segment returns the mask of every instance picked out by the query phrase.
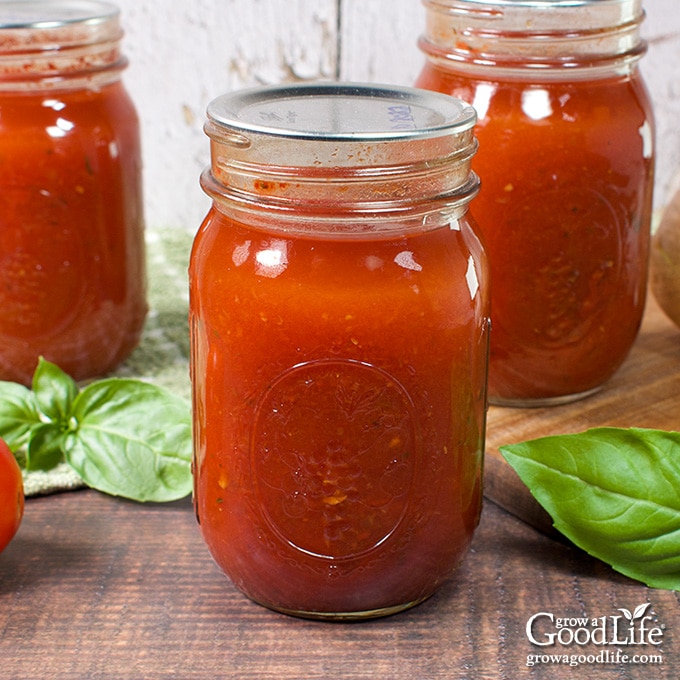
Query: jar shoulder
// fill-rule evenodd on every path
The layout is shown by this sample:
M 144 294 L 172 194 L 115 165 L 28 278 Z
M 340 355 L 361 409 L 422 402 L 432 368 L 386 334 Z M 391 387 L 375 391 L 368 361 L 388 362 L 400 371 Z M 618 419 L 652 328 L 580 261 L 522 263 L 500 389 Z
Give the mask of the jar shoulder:
M 613 74 L 609 77 L 592 79 L 580 77 L 572 79 L 563 74 L 559 77 L 551 78 L 532 77 L 530 73 L 520 74 L 512 78 L 497 78 L 492 70 L 473 72 L 440 66 L 427 62 L 416 81 L 416 86 L 430 89 L 461 98 L 474 106 L 482 124 L 490 115 L 501 116 L 508 112 L 524 110 L 529 105 L 540 102 L 550 105 L 551 114 L 563 116 L 565 112 L 573 118 L 590 117 L 606 110 L 631 111 L 652 121 L 653 116 L 650 96 L 643 76 L 637 68 L 626 74 Z
M 19 133 L 45 135 L 53 139 L 63 139 L 77 134 L 81 131 L 91 137 L 93 129 L 98 135 L 115 134 L 122 130 L 136 131 L 139 125 L 138 114 L 130 96 L 121 82 L 116 82 L 99 89 L 57 90 L 44 90 L 33 92 L 3 92 L 0 87 L 0 137 L 5 143 L 7 138 L 16 137 Z

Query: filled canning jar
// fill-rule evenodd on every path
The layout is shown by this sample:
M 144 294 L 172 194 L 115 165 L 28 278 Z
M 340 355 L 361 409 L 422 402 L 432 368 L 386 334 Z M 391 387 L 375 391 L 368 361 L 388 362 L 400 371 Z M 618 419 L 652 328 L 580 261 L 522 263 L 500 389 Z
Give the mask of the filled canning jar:
M 120 50 L 121 32 L 118 9 L 110 4 L 88 0 L 57 0 L 30 2 L 0 2 L 0 310 L 0 379 L 29 383 L 40 356 L 54 362 L 77 380 L 96 376 L 114 369 L 137 345 L 146 313 L 143 219 L 139 125 L 135 109 L 120 80 L 126 61 Z
M 201 531 L 216 562 L 248 597 L 269 608 L 303 617 L 350 619 L 385 615 L 412 606 L 430 596 L 463 559 L 478 522 L 481 509 L 488 337 L 488 282 L 484 253 L 467 213 L 479 183 L 469 166 L 475 150 L 474 109 L 451 97 L 409 89 L 339 83 L 261 88 L 223 95 L 209 105 L 206 130 L 211 140 L 211 163 L 201 181 L 213 204 L 195 238 L 190 267 L 191 369 L 195 418 L 194 503 Z
M 489 258 L 493 288 L 489 389 L 490 402 L 509 405 L 548 405 L 577 399 L 597 391 L 623 363 L 636 337 L 645 303 L 654 166 L 654 123 L 648 95 L 637 65 L 646 48 L 640 34 L 641 0 L 426 0 L 426 28 L 419 44 L 427 59 L 416 85 L 457 96 L 473 105 L 479 117 L 477 132 L 480 148 L 472 166 L 482 178 L 482 189 L 473 209 Z

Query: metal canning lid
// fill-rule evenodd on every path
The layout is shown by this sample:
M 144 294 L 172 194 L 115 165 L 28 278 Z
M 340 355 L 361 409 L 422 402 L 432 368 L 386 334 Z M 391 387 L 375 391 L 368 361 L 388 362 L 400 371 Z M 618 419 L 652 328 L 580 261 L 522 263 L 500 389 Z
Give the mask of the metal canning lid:
M 458 99 L 438 93 L 403 87 L 345 83 L 314 83 L 310 84 L 273 86 L 239 91 L 221 96 L 211 102 L 207 111 L 209 122 L 206 130 L 211 137 L 216 126 L 244 136 L 259 135 L 321 141 L 383 142 L 440 137 L 471 130 L 477 121 L 474 109 Z
M 0 2 L 0 30 L 7 29 L 53 29 L 74 24 L 95 23 L 106 21 L 119 14 L 119 9 L 114 4 L 92 0 L 40 0 L 31 2 L 18 0 L 4 1 Z
M 336 82 L 270 86 L 238 91 L 218 97 L 209 106 L 205 130 L 211 141 L 211 165 L 202 173 L 201 186 L 228 213 L 253 211 L 268 214 L 277 225 L 288 233 L 314 232 L 315 236 L 344 233 L 363 237 L 385 232 L 423 231 L 447 224 L 463 215 L 480 184 L 470 165 L 478 144 L 473 134 L 477 115 L 471 106 L 452 96 L 420 89 L 381 85 Z

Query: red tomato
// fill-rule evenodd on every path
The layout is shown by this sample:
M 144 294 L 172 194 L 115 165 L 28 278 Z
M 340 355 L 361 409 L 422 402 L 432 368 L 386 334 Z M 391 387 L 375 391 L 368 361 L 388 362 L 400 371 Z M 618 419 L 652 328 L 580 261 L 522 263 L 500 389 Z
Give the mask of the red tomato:
M 4 441 L 0 439 L 0 552 L 7 546 L 14 536 L 22 520 L 24 507 L 23 481 L 21 471 L 11 451 Z

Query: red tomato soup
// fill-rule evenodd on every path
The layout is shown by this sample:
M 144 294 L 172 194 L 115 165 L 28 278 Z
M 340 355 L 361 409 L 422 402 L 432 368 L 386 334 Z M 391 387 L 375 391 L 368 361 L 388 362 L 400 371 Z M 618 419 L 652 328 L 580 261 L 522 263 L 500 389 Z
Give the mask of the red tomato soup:
M 195 240 L 190 271 L 192 350 L 196 439 L 195 506 L 201 529 L 216 562 L 250 598 L 273 609 L 308 617 L 357 618 L 391 613 L 422 601 L 447 579 L 466 553 L 479 518 L 485 415 L 487 308 L 485 261 L 482 247 L 464 213 L 437 216 L 444 221 L 429 229 L 415 228 L 413 217 L 353 216 L 350 228 L 343 191 L 357 192 L 356 183 L 322 187 L 327 196 L 312 208 L 308 199 L 319 187 L 303 187 L 293 202 L 298 210 L 310 211 L 300 223 L 294 215 L 271 216 L 272 203 L 249 215 L 233 207 L 237 199 L 206 174 L 203 185 L 215 201 Z M 307 104 L 284 102 L 300 115 L 316 99 L 341 117 L 345 99 L 363 99 L 339 86 L 320 95 L 314 88 L 303 90 Z M 285 98 L 286 90 L 264 90 L 263 100 Z M 319 137 L 333 137 L 334 127 L 317 132 Z M 356 144 L 339 138 L 338 147 Z
M 13 41 L 75 40 L 78 22 L 51 29 L 4 26 L 0 29 L 0 52 L 7 61 L 0 69 L 0 306 L 0 378 L 29 383 L 41 354 L 78 379 L 97 376 L 116 367 L 137 345 L 146 313 L 139 125 L 135 109 L 118 77 L 125 60 L 108 44 L 104 56 L 96 35 L 83 49 L 86 56 L 75 66 L 69 58 L 57 55 L 48 64 L 48 57 L 19 55 Z M 84 3 L 83 22 L 93 13 L 95 23 L 106 35 L 119 37 L 117 14 L 98 16 L 103 9 L 98 3 Z M 35 12 L 58 12 L 61 4 L 36 3 Z M 25 21 L 38 19 L 28 6 Z
M 608 380 L 625 359 L 637 335 L 645 302 L 652 198 L 654 124 L 648 97 L 635 63 L 644 50 L 637 34 L 639 3 L 624 0 L 599 4 L 598 12 L 612 11 L 612 5 L 630 6 L 629 40 L 609 38 L 615 46 L 581 40 L 584 46 L 564 40 L 558 45 L 559 30 L 577 29 L 586 19 L 608 21 L 610 16 L 600 17 L 589 2 L 580 10 L 559 2 L 549 10 L 554 33 L 545 33 L 540 10 L 532 9 L 531 18 L 537 25 L 534 45 L 523 32 L 520 37 L 511 32 L 522 26 L 520 11 L 528 12 L 528 3 L 516 2 L 513 10 L 484 21 L 485 31 L 496 28 L 496 42 L 485 43 L 476 22 L 483 18 L 441 18 L 433 2 L 427 34 L 420 43 L 429 58 L 416 85 L 456 96 L 474 105 L 480 117 L 476 133 L 481 147 L 472 164 L 482 180 L 482 191 L 472 207 L 487 249 L 492 275 L 493 289 L 489 395 L 494 403 L 537 405 L 563 402 L 592 393 Z M 460 23 L 468 24 L 474 38 L 465 44 L 450 42 L 441 26 Z M 460 3 L 477 10 L 481 3 L 472 0 Z M 553 39 L 554 52 L 545 47 L 545 36 Z M 605 25 L 601 32 L 615 32 L 616 26 Z M 518 57 L 520 41 L 526 51 Z M 491 65 L 481 65 L 483 54 Z

